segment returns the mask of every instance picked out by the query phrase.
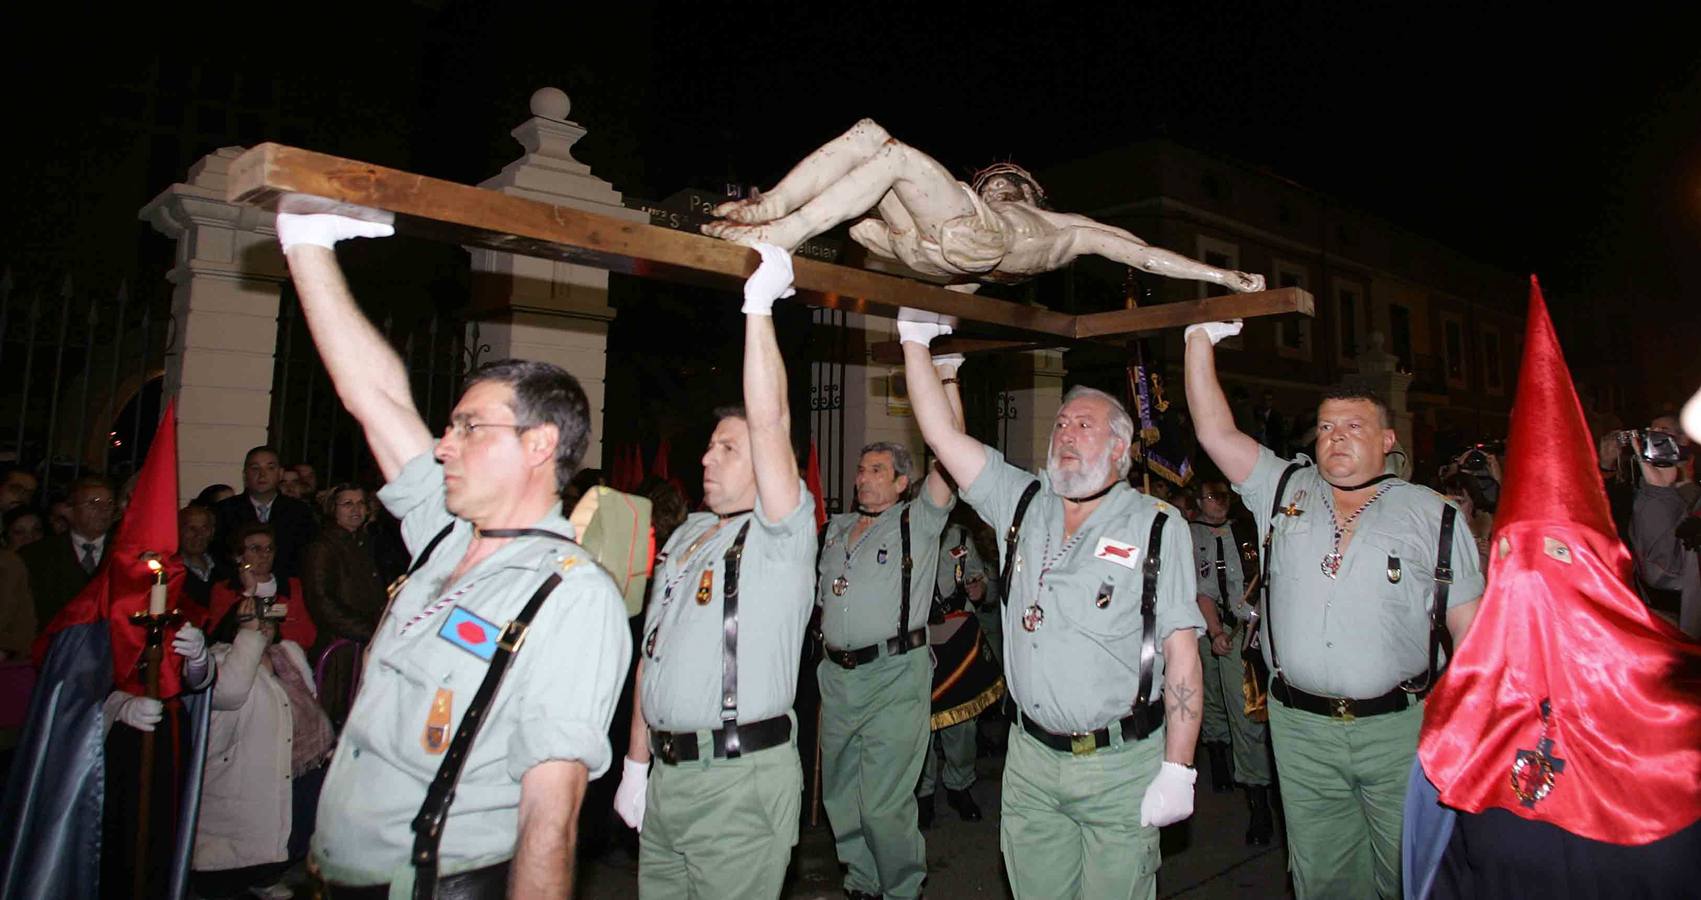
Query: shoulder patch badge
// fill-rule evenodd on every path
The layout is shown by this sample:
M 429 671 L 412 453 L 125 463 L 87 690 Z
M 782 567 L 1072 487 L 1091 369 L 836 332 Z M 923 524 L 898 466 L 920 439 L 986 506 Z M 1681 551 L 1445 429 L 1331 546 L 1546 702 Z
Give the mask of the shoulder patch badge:
M 457 605 L 452 608 L 439 630 L 438 636 L 455 646 L 487 662 L 493 658 L 502 629 L 498 626 Z

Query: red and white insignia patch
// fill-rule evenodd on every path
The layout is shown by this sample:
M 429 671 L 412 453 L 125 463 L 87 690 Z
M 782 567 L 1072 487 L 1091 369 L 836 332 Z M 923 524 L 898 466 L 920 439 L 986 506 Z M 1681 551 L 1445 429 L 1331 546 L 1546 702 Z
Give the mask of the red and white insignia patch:
M 1107 538 L 1100 538 L 1094 553 L 1095 558 L 1132 569 L 1137 568 L 1140 563 L 1140 548 L 1134 545 L 1121 542 Z

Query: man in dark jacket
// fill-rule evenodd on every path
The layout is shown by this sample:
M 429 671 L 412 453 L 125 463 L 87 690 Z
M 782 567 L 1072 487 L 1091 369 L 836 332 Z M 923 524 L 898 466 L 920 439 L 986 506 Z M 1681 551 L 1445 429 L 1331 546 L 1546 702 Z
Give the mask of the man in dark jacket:
M 281 467 L 279 454 L 268 445 L 252 448 L 246 455 L 243 469 L 244 491 L 221 502 L 215 508 L 217 527 L 216 553 L 229 554 L 228 540 L 241 526 L 254 522 L 270 524 L 276 536 L 276 554 L 275 575 L 285 579 L 298 576 L 301 554 L 317 532 L 313 510 L 303 502 L 280 493 Z
M 34 600 L 37 628 L 43 628 L 87 583 L 100 564 L 106 552 L 108 534 L 114 522 L 116 509 L 113 491 L 105 481 L 95 476 L 85 476 L 74 483 L 68 498 L 70 527 L 65 534 L 51 536 L 26 546 L 19 554 L 29 571 L 30 589 Z

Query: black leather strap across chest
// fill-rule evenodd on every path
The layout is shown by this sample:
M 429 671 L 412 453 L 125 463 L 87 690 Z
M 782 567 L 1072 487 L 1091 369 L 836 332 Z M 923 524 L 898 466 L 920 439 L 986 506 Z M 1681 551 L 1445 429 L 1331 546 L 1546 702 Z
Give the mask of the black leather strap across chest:
M 432 900 L 436 896 L 439 853 L 443 827 L 468 755 L 512 661 L 521 648 L 530 624 L 545 601 L 561 582 L 561 573 L 557 571 L 550 573 L 500 635 L 482 680 L 466 709 L 412 824 L 415 835 L 411 858 L 415 871 L 413 897 L 417 900 Z M 483 530 L 479 535 L 496 538 L 541 537 L 573 544 L 572 540 L 564 535 L 541 528 Z M 422 567 L 441 541 L 453 527 L 453 523 L 435 536 L 409 568 L 408 576 Z
M 746 519 L 723 557 L 723 650 L 721 712 L 720 716 L 725 737 L 726 759 L 736 759 L 742 754 L 737 722 L 738 667 L 737 662 L 738 630 L 738 603 L 741 559 L 751 522 Z

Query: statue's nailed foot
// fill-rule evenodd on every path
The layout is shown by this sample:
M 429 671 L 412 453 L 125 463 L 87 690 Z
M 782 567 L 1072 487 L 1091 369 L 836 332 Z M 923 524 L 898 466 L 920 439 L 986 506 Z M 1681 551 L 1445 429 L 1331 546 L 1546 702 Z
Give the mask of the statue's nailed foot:
M 741 224 L 760 224 L 773 221 L 793 211 L 786 208 L 780 198 L 753 190 L 750 197 L 718 204 L 711 212 L 714 217 Z
M 1258 274 L 1235 271 L 1230 274 L 1230 279 L 1225 286 L 1236 292 L 1249 293 L 1263 291 L 1266 287 L 1265 276 Z
M 770 243 L 789 251 L 794 250 L 808 237 L 802 228 L 789 227 L 785 222 L 757 224 L 740 224 L 725 219 L 703 224 L 700 228 L 702 234 L 742 244 Z

